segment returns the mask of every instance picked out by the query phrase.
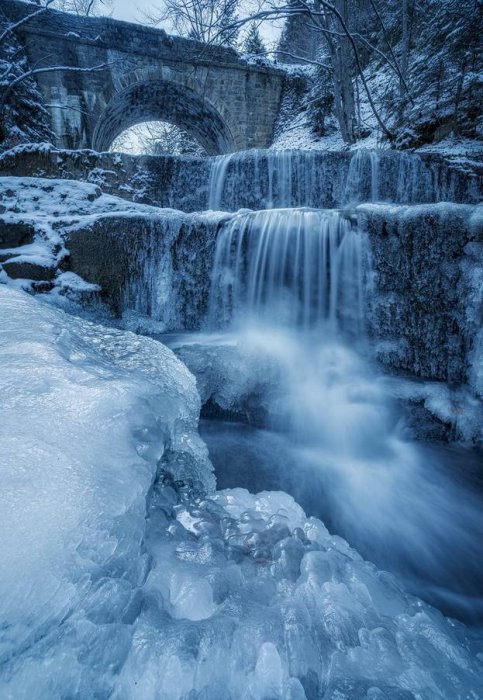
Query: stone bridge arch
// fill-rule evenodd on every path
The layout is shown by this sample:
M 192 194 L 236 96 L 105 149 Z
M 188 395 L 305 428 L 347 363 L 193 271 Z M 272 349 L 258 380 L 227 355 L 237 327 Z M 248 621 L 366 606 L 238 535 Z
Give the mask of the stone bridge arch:
M 171 123 L 181 128 L 197 140 L 210 155 L 231 152 L 237 149 L 236 140 L 228 123 L 206 97 L 187 86 L 168 80 L 150 77 L 130 84 L 122 90 L 115 93 L 99 116 L 93 134 L 93 150 L 102 151 L 108 150 L 116 137 L 126 129 L 139 123 L 147 121 L 163 121 Z
M 56 65 L 81 71 L 62 70 L 37 74 L 36 79 L 50 114 L 57 147 L 70 149 L 91 148 L 102 150 L 109 148 L 114 138 L 125 129 L 142 121 L 161 120 L 176 124 L 195 137 L 209 153 L 215 154 L 251 148 L 266 148 L 271 143 L 282 94 L 284 73 L 270 66 L 246 63 L 234 50 L 167 35 L 163 30 L 105 18 L 81 17 L 48 9 L 16 27 L 16 35 L 24 47 L 31 66 L 45 65 L 46 57 L 55 57 Z M 15 23 L 38 6 L 16 0 L 1 0 L 2 10 Z M 103 65 L 103 70 L 89 72 L 90 67 Z

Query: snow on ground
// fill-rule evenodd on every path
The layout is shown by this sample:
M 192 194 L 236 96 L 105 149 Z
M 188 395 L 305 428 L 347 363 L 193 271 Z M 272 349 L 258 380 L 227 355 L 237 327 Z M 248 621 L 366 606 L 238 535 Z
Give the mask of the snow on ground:
M 380 141 L 376 135 L 371 135 L 358 141 L 354 144 L 350 146 L 344 142 L 339 131 L 334 131 L 324 136 L 320 136 L 315 135 L 307 123 L 305 115 L 302 114 L 292 121 L 291 126 L 286 128 L 273 142 L 271 149 L 276 150 L 294 149 L 307 150 L 330 151 L 340 151 L 381 148 L 388 148 L 389 146 Z
M 21 213 L 24 220 L 34 222 L 41 226 L 47 222 L 54 220 L 63 224 L 70 221 L 74 222 L 79 217 L 97 216 L 114 211 L 119 214 L 130 214 L 149 213 L 153 215 L 160 212 L 158 208 L 147 205 L 137 204 L 112 195 L 104 194 L 97 185 L 77 180 L 49 179 L 34 177 L 0 177 L 0 200 L 8 215 L 13 217 Z
M 20 225 L 34 228 L 34 239 L 31 243 L 0 249 L 2 256 L 0 263 L 23 262 L 54 268 L 67 253 L 59 229 L 77 223 L 82 220 L 87 223 L 97 217 L 114 212 L 118 215 L 147 214 L 157 212 L 155 208 L 134 204 L 122 199 L 101 193 L 100 187 L 89 183 L 71 180 L 49 180 L 41 178 L 17 177 L 2 177 L 0 181 L 0 201 L 3 209 L 2 220 L 8 225 L 13 226 Z
M 350 145 L 343 141 L 336 119 L 333 115 L 328 119 L 328 133 L 323 136 L 316 135 L 311 126 L 308 110 L 303 106 L 296 115 L 288 120 L 283 130 L 275 138 L 271 147 L 275 150 L 294 149 L 309 150 L 340 151 L 366 149 L 387 149 L 391 147 L 376 119 L 360 79 L 358 79 L 359 111 L 358 117 L 363 128 L 369 131 L 369 135 Z M 464 138 L 454 135 L 450 135 L 433 144 L 429 144 L 416 149 L 415 152 L 427 152 L 436 153 L 458 161 L 463 165 L 467 161 L 468 165 L 474 167 L 480 163 L 483 155 L 483 140 Z M 365 75 L 369 88 L 379 107 L 383 120 L 387 120 L 387 116 L 381 106 L 385 100 L 385 94 L 390 87 L 393 76 L 385 69 L 372 71 L 367 68 Z M 291 65 L 282 65 L 283 70 L 290 75 L 305 75 L 309 78 L 315 75 L 313 66 Z
M 270 148 L 274 150 L 295 149 L 329 151 L 340 151 L 366 149 L 386 149 L 391 148 L 391 143 L 383 140 L 374 123 L 372 123 L 372 133 L 368 136 L 351 145 L 345 143 L 338 128 L 324 136 L 319 136 L 313 132 L 306 113 L 302 112 L 293 119 L 290 124 L 275 139 Z M 439 142 L 418 148 L 413 152 L 422 153 L 427 152 L 439 154 L 460 162 L 464 165 L 465 161 L 474 166 L 475 162 L 481 161 L 483 153 L 483 142 L 475 139 L 448 137 Z M 372 115 L 367 115 L 366 123 L 374 122 Z

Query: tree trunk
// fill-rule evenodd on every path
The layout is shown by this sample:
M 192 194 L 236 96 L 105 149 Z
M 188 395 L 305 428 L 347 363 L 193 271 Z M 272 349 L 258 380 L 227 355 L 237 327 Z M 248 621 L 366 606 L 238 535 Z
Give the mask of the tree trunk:
M 353 55 L 351 46 L 347 37 L 343 36 L 326 35 L 327 40 L 330 51 L 334 78 L 334 110 L 339 123 L 342 137 L 345 142 L 351 144 L 356 140 L 356 116 L 353 81 Z M 348 0 L 337 0 L 335 4 L 345 23 L 348 24 Z M 340 27 L 333 17 L 327 17 L 327 28 L 340 32 Z
M 401 72 L 403 80 L 400 81 L 400 93 L 402 98 L 404 92 L 404 83 L 407 79 L 407 75 L 409 55 L 409 28 L 408 5 L 409 0 L 402 0 L 402 37 L 401 60 Z

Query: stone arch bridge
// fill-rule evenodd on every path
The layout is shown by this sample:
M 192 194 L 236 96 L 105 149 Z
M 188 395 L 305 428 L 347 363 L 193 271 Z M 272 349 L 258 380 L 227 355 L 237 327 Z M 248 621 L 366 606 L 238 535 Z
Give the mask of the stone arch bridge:
M 47 9 L 19 27 L 15 33 L 25 48 L 31 67 L 54 65 L 89 69 L 101 65 L 106 67 L 92 72 L 55 71 L 37 75 L 36 79 L 52 118 L 52 125 L 58 148 L 91 148 L 99 151 L 108 150 L 114 139 L 127 128 L 143 121 L 158 120 L 174 123 L 189 133 L 211 154 L 215 154 L 270 145 L 282 93 L 283 72 L 261 65 L 246 64 L 233 50 L 168 35 L 162 30 L 105 18 L 84 18 Z M 2 0 L 2 11 L 14 22 L 39 7 L 12 0 Z

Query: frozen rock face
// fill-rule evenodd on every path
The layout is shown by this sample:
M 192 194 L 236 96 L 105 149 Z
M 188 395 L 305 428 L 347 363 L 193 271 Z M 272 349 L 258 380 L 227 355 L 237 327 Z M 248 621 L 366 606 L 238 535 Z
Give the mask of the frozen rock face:
M 378 339 L 378 352 L 380 359 L 394 368 L 406 370 L 418 376 L 458 384 L 470 382 L 476 392 L 480 391 L 476 367 L 482 362 L 479 347 L 481 295 L 477 290 L 481 272 L 481 263 L 478 256 L 483 237 L 479 208 L 450 204 L 404 207 L 373 205 L 362 205 L 357 208 L 358 224 L 367 232 L 371 245 L 374 280 L 373 306 L 370 317 L 371 332 Z
M 222 217 L 215 215 L 189 215 L 169 210 L 156 211 L 124 216 L 116 214 L 99 218 L 87 224 L 80 222 L 66 229 L 64 239 L 69 252 L 68 266 L 85 279 L 100 286 L 103 291 L 103 297 L 117 316 L 135 316 L 151 320 L 159 330 L 186 328 L 198 328 L 208 309 L 209 281 L 213 262 L 216 239 Z
M 132 201 L 176 208 L 188 211 L 205 208 L 201 204 L 206 201 L 211 159 L 206 158 L 182 156 L 134 156 L 118 153 L 99 153 L 89 150 L 66 151 L 57 149 L 48 143 L 17 147 L 0 155 L 0 175 L 5 176 L 31 176 L 84 181 L 97 185 L 106 193 L 113 194 Z
M 3 210 L 0 214 L 0 274 L 4 280 L 26 289 L 53 293 L 87 301 L 102 299 L 116 316 L 132 317 L 134 313 L 140 322 L 144 318 L 160 331 L 170 328 L 197 328 L 207 311 L 210 275 L 218 229 L 227 216 L 222 214 L 189 214 L 131 203 L 117 197 L 103 194 L 97 185 L 76 181 L 7 177 L 0 179 L 0 202 Z
M 0 366 L 2 466 L 0 613 L 2 624 L 0 696 L 6 697 L 85 697 L 106 694 L 110 675 L 118 671 L 131 643 L 133 622 L 140 605 L 139 591 L 149 566 L 143 545 L 148 494 L 158 471 L 202 491 L 212 491 L 214 482 L 206 449 L 195 432 L 200 404 L 193 377 L 168 349 L 153 340 L 95 325 L 46 306 L 29 296 L 0 285 Z M 46 666 L 59 669 L 52 675 L 45 672 Z

